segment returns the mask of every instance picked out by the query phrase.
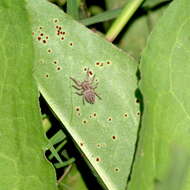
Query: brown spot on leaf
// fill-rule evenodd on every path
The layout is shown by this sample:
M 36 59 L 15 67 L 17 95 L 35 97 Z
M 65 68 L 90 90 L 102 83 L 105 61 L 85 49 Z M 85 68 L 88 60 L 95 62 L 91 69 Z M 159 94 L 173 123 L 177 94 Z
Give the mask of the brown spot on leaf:
M 60 65 L 59 67 L 58 65 L 57 70 L 60 71 L 61 69 Z
M 40 65 L 41 64 L 45 63 L 44 60 L 39 60 Z
M 50 49 L 48 49 L 48 53 L 52 53 L 52 50 Z
M 57 23 L 58 21 L 58 19 L 54 19 L 54 23 Z
M 87 123 L 87 120 L 84 120 L 82 121 L 84 125 L 85 124 Z
M 115 168 L 114 170 L 115 172 L 119 172 L 121 170 L 119 168 Z
M 81 110 L 80 109 L 79 107 L 75 107 L 77 108 L 75 109 L 77 112 Z
M 96 162 L 100 162 L 100 158 L 98 157 L 96 157 Z

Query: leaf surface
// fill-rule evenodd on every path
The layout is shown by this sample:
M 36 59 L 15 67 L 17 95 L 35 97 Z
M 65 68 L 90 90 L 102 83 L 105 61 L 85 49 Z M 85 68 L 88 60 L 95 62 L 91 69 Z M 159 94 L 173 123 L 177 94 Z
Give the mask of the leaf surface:
M 1 180 L 0 185 L 0 189 L 5 190 L 34 190 L 38 189 L 43 190 L 56 190 L 55 175 L 53 169 L 50 164 L 46 161 L 43 150 L 46 142 L 40 120 L 41 120 L 40 115 L 38 101 L 38 93 L 36 85 L 32 76 L 33 58 L 34 53 L 32 43 L 32 39 L 30 35 L 31 31 L 27 13 L 25 9 L 23 1 L 16 2 L 11 0 L 7 1 L 0 1 L 0 40 L 1 44 L 0 49 L 0 57 L 1 61 L 0 68 L 0 122 L 1 129 L 0 148 L 0 176 Z
M 190 68 L 190 40 L 189 36 L 190 26 L 190 5 L 188 0 L 175 0 L 168 8 L 150 37 L 148 45 L 143 54 L 140 67 L 142 78 L 140 84 L 140 88 L 144 98 L 144 110 L 142 122 L 142 127 L 140 133 L 140 140 L 138 145 L 138 149 L 132 174 L 132 179 L 129 185 L 129 190 L 139 190 L 139 184 L 141 184 L 141 190 L 153 190 L 158 182 L 162 184 L 166 182 L 166 178 L 171 165 L 175 159 L 172 155 L 172 150 L 179 146 L 188 151 L 190 144 L 190 116 L 190 105 L 189 101 L 190 91 L 188 87 Z M 182 190 L 186 190 L 190 189 L 190 171 L 189 169 L 183 177 L 184 183 L 180 184 L 181 182 L 177 180 L 173 182 Z M 175 179 L 175 175 L 171 178 Z M 183 168 L 183 163 L 180 164 Z
M 128 0 L 116 0 L 118 1 L 112 0 L 105 0 L 107 8 L 109 9 L 113 9 L 122 7 L 123 6 L 128 2 L 130 1 Z M 173 0 L 145 0 L 142 5 L 143 8 L 153 8 L 162 3 L 171 1 Z
M 74 21 L 55 6 L 45 1 L 39 1 L 37 4 L 33 1 L 28 1 L 28 9 L 30 12 L 30 17 L 33 24 L 33 34 L 36 51 L 36 58 L 35 77 L 38 83 L 39 89 L 53 110 L 71 135 L 91 167 L 104 185 L 106 187 L 113 190 L 117 189 L 121 190 L 125 188 L 134 152 L 139 118 L 139 107 L 135 100 L 136 78 L 136 62 L 125 53 L 114 46 L 80 24 Z M 86 78 L 88 67 L 91 81 L 94 75 L 96 77 L 92 85 L 98 84 L 95 90 L 101 98 L 101 101 L 97 96 L 94 104 L 87 103 L 83 104 L 82 97 L 75 93 L 81 91 L 71 87 L 75 83 L 69 78 L 72 77 L 78 81 L 82 81 Z
M 148 7 L 149 8 L 154 7 L 162 3 L 172 1 L 170 0 L 145 0 L 145 2 L 143 4 L 144 7 Z
M 139 60 L 143 49 L 144 49 L 149 35 L 152 30 L 152 29 L 157 23 L 157 22 L 163 13 L 166 7 L 167 6 L 164 6 L 156 10 L 147 12 L 148 13 L 138 16 L 140 17 L 133 18 L 124 32 L 125 32 L 118 45 L 121 48 L 125 50 L 130 54 L 136 58 L 138 60 Z

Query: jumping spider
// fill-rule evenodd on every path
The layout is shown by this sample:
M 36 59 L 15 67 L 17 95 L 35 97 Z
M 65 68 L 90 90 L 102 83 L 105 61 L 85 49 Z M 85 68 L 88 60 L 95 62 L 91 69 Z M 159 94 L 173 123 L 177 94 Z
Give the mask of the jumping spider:
M 80 90 L 80 92 L 76 92 L 77 95 L 82 96 L 83 96 L 83 104 L 85 104 L 85 101 L 91 104 L 94 104 L 96 99 L 96 95 L 100 100 L 101 98 L 95 91 L 96 87 L 97 89 L 98 83 L 94 84 L 93 84 L 95 79 L 95 75 L 91 78 L 90 79 L 89 68 L 87 71 L 86 80 L 85 78 L 83 82 L 82 80 L 82 82 L 75 79 L 71 77 L 70 78 L 76 85 L 77 86 L 73 85 L 71 86 L 75 88 L 75 89 Z

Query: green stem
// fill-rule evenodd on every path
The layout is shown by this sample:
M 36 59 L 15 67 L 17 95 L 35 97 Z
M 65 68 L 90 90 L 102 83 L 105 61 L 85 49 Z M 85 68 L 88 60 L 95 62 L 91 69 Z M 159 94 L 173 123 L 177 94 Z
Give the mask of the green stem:
M 59 168 L 67 166 L 71 164 L 75 161 L 75 158 L 70 158 L 69 160 L 59 163 L 61 162 L 58 163 L 56 163 L 53 165 L 57 168 Z
M 67 142 L 67 140 L 65 140 L 55 149 L 57 153 L 58 152 L 64 147 L 64 146 Z M 54 156 L 54 155 L 55 154 L 51 153 L 48 158 L 51 160 Z
M 125 6 L 119 17 L 116 19 L 110 28 L 106 35 L 106 39 L 111 42 L 115 39 L 123 28 L 127 23 L 132 16 L 138 8 L 142 3 L 145 0 L 130 0 Z

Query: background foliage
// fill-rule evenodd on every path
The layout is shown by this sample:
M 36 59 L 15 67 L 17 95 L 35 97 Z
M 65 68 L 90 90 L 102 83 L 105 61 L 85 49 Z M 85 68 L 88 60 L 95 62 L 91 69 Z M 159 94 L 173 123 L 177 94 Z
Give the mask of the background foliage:
M 2 170 L 0 174 L 1 178 L 0 184 L 3 189 L 69 189 L 75 190 L 98 189 L 124 189 L 135 190 L 139 188 L 149 190 L 163 190 L 168 189 L 185 190 L 189 189 L 189 107 L 188 98 L 189 91 L 186 85 L 189 78 L 189 5 L 188 0 L 176 0 L 172 2 L 168 0 L 124 0 L 112 1 L 65 0 L 37 1 L 27 0 L 25 4 L 21 0 L 16 6 L 12 0 L 6 1 L 2 0 L 0 4 L 0 16 L 1 32 L 0 39 L 2 43 L 0 54 L 2 62 L 0 71 L 1 107 L 1 154 L 0 152 Z M 96 97 L 95 104 L 83 103 L 82 97 L 76 94 L 77 90 L 71 85 L 75 84 L 70 77 L 82 82 L 87 76 L 88 72 L 90 81 L 95 78 L 93 84 L 98 86 L 95 90 L 101 98 Z M 40 99 L 41 117 L 39 111 L 38 98 Z M 37 87 L 41 94 L 39 98 Z

